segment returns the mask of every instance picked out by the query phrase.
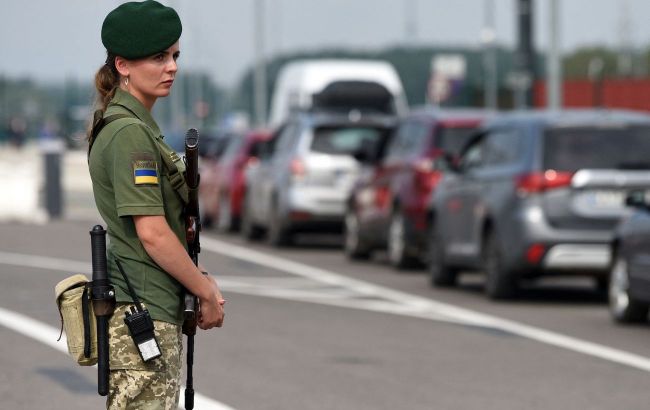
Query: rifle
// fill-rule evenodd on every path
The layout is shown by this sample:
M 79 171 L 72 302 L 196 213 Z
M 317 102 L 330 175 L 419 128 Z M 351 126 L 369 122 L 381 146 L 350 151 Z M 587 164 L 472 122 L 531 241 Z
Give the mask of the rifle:
M 90 231 L 91 239 L 92 263 L 92 282 L 91 289 L 93 309 L 96 317 L 97 340 L 98 346 L 98 391 L 99 395 L 104 396 L 108 395 L 109 367 L 108 322 L 115 308 L 115 294 L 113 286 L 110 284 L 107 273 L 106 246 L 106 232 L 101 225 L 97 225 Z
M 194 264 L 198 267 L 198 254 L 200 250 L 199 236 L 201 229 L 198 200 L 198 189 L 200 176 L 198 170 L 198 151 L 199 135 L 196 129 L 192 128 L 186 133 L 185 144 L 186 182 L 188 186 L 188 203 L 185 210 L 187 225 L 187 237 L 188 253 Z M 196 296 L 186 291 L 185 298 L 183 333 L 187 335 L 187 374 L 185 396 L 185 408 L 189 410 L 193 409 L 194 405 L 193 372 L 194 340 L 196 332 L 197 322 L 198 300 Z

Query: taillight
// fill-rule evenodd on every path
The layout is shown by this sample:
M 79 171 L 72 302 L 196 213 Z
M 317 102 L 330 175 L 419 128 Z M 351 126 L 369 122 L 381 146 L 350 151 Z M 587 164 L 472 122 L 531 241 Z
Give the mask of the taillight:
M 426 157 L 418 159 L 413 165 L 416 186 L 428 192 L 435 187 L 442 177 L 442 173 L 436 170 L 436 163 L 435 165 L 436 158 L 440 157 L 444 151 L 435 149 L 437 150 L 432 151 L 430 155 Z
M 303 161 L 297 158 L 293 158 L 295 159 L 292 159 L 289 165 L 290 171 L 293 177 L 296 178 L 300 178 L 304 177 L 306 173 L 306 169 Z
M 526 254 L 526 260 L 531 264 L 535 265 L 539 263 L 544 255 L 546 250 L 544 244 L 537 243 L 528 247 Z
M 518 192 L 523 193 L 538 193 L 550 190 L 569 186 L 573 177 L 573 173 L 569 172 L 558 172 L 554 170 L 545 170 L 547 171 L 523 174 L 516 177 L 516 187 Z

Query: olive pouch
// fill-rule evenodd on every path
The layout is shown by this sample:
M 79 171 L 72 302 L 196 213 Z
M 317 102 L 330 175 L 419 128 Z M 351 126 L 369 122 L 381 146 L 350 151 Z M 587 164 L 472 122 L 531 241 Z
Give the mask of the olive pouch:
M 91 366 L 96 364 L 98 360 L 97 345 L 96 322 L 92 304 L 90 282 L 85 275 L 77 274 L 60 281 L 55 287 L 56 301 L 61 318 L 61 336 L 65 329 L 68 352 L 77 363 L 82 366 Z

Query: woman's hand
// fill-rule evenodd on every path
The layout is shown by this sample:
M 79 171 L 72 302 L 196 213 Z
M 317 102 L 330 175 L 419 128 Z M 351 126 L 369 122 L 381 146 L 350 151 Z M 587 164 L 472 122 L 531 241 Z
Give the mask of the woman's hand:
M 225 314 L 223 308 L 225 301 L 222 296 L 215 279 L 209 275 L 205 275 L 206 281 L 209 287 L 209 291 L 205 292 L 205 296 L 199 298 L 200 309 L 198 313 L 198 327 L 204 330 L 210 329 L 214 327 L 222 327 Z

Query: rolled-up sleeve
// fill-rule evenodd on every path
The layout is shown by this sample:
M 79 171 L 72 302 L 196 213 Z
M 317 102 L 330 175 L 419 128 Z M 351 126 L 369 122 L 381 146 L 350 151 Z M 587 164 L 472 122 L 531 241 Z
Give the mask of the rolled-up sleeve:
M 130 124 L 117 132 L 106 154 L 110 156 L 107 160 L 110 166 L 109 174 L 113 183 L 117 213 L 119 217 L 138 215 L 165 215 L 161 185 L 162 171 L 160 155 L 152 136 L 148 134 L 148 130 L 142 124 Z

